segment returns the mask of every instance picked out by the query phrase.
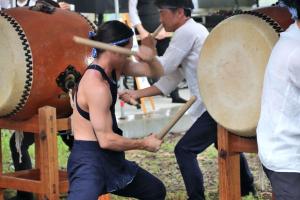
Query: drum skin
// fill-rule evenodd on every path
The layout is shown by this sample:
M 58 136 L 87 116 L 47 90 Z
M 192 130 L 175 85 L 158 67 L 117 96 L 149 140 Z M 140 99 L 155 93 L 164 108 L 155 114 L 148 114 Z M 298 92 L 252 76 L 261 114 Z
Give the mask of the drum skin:
M 268 62 L 272 49 L 279 38 L 278 29 L 285 30 L 292 22 L 290 15 L 286 8 L 272 7 L 268 7 L 249 12 L 244 14 L 239 14 L 228 18 L 223 21 L 214 28 L 206 40 L 200 53 L 199 63 L 197 73 L 200 93 L 206 107 L 211 116 L 222 126 L 231 132 L 240 136 L 251 137 L 256 135 L 256 127 L 259 119 L 261 98 L 265 68 Z
M 37 114 L 39 108 L 48 105 L 56 108 L 58 117 L 66 117 L 70 115 L 72 110 L 70 106 L 69 98 L 61 98 L 62 90 L 56 85 L 56 79 L 60 73 L 64 71 L 68 65 L 74 66 L 76 70 L 82 74 L 86 67 L 86 61 L 91 52 L 91 48 L 77 44 L 72 39 L 74 35 L 84 37 L 88 37 L 88 32 L 93 30 L 92 24 L 82 16 L 74 12 L 56 9 L 54 13 L 50 14 L 37 11 L 33 11 L 26 7 L 22 8 L 14 8 L 3 11 L 0 16 L 0 24 L 3 28 L 0 32 L 0 38 L 6 38 L 0 41 L 0 53 L 1 59 L 7 59 L 0 61 L 0 69 L 1 73 L 0 78 L 0 95 L 2 102 L 0 99 L 0 118 L 4 118 L 14 120 L 25 120 Z

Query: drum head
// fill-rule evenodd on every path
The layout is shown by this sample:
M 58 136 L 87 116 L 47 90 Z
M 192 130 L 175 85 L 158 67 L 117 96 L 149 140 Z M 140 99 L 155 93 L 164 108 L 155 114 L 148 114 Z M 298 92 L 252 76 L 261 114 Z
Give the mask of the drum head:
M 202 97 L 208 111 L 215 120 L 221 125 L 232 132 L 242 136 L 254 136 L 259 117 L 263 81 L 265 69 L 272 49 L 279 37 L 277 32 L 266 22 L 258 17 L 246 14 L 241 14 L 226 19 L 214 28 L 206 40 L 200 54 L 198 69 L 198 79 L 201 97 Z
M 4 16 L 0 15 L 0 48 L 0 72 L 0 117 L 8 115 L 12 113 L 19 107 L 25 104 L 28 96 L 23 94 L 25 86 L 27 87 L 31 83 L 26 84 L 27 77 L 26 66 L 28 59 L 27 55 L 31 52 L 25 52 L 23 42 L 19 34 L 23 34 L 20 26 L 16 24 L 13 26 Z M 19 31 L 15 30 L 19 28 Z M 25 35 L 22 36 L 25 37 Z

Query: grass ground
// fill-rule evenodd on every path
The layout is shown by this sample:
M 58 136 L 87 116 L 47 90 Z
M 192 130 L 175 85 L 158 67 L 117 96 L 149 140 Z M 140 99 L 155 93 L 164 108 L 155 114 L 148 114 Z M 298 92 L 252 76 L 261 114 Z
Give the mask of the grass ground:
M 157 153 L 152 153 L 141 151 L 130 151 L 126 153 L 127 158 L 136 162 L 142 167 L 152 173 L 163 181 L 167 189 L 167 200 L 185 200 L 187 198 L 182 178 L 175 159 L 173 151 L 175 145 L 181 137 L 181 134 L 168 134 L 162 147 Z M 198 156 L 198 162 L 204 174 L 206 192 L 207 200 L 218 200 L 218 179 L 217 156 L 217 152 L 213 146 L 211 146 L 202 154 Z M 256 199 L 263 200 L 267 200 L 271 199 L 270 185 L 260 169 L 258 159 L 255 154 L 246 154 L 248 161 L 255 178 L 255 183 L 259 197 L 256 198 L 251 195 L 243 198 L 243 200 L 252 200 Z M 11 172 L 14 170 L 11 159 L 9 147 L 9 139 L 11 135 L 8 131 L 3 131 L 2 137 L 3 165 L 4 172 Z M 66 165 L 69 153 L 68 148 L 59 137 L 58 141 L 59 157 L 59 164 L 61 168 L 66 168 Z M 5 196 L 9 197 L 14 195 L 15 191 L 8 190 L 5 194 Z M 129 199 L 112 195 L 112 200 L 122 200 Z M 32 145 L 29 150 L 31 156 L 34 158 L 34 145 Z

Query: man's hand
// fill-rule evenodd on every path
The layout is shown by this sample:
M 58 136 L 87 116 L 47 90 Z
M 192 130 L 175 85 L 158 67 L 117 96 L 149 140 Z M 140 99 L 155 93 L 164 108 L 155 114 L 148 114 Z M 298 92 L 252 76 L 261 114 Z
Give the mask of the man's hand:
M 155 39 L 160 40 L 167 38 L 172 36 L 172 33 L 170 32 L 166 32 L 165 29 L 162 29 L 155 38 Z
M 142 40 L 147 37 L 148 37 L 148 36 L 150 33 L 144 29 L 144 31 L 140 32 L 139 33 L 140 39 Z
M 157 40 L 156 42 L 155 38 L 152 37 L 150 33 L 148 36 L 141 40 L 141 44 L 144 46 L 146 46 L 153 50 L 155 53 L 156 51 L 156 46 Z
M 59 2 L 59 4 L 60 8 L 66 10 L 70 10 L 71 9 L 70 4 L 69 4 L 65 2 Z
M 145 147 L 145 150 L 151 152 L 157 152 L 160 148 L 161 145 L 163 141 L 157 138 L 158 137 L 154 134 L 152 134 L 148 136 L 143 139 Z
M 148 36 L 149 34 L 149 32 L 144 28 L 142 24 L 137 24 L 135 28 L 138 30 L 139 36 L 141 40 Z
M 137 93 L 139 93 L 135 90 L 122 90 L 124 91 L 120 91 L 119 94 L 119 99 L 120 99 L 125 102 L 129 104 L 132 104 L 132 99 L 135 100 L 137 100 L 139 98 Z
M 155 53 L 152 49 L 146 46 L 142 46 L 144 45 L 140 46 L 138 51 L 136 55 L 138 61 L 151 62 L 154 60 L 156 54 Z

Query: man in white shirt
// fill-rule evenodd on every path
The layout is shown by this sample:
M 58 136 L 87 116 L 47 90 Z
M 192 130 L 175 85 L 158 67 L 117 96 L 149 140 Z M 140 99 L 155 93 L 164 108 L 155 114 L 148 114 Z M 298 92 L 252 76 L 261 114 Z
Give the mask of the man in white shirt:
M 34 6 L 36 4 L 37 0 L 13 0 L 12 3 L 11 7 L 19 7 L 30 6 Z M 75 10 L 75 6 L 73 4 L 69 4 L 65 2 L 58 2 L 59 5 L 61 9 L 74 11 Z M 8 0 L 1 0 L 4 1 L 10 1 Z M 52 0 L 56 2 L 58 1 L 56 0 Z
M 9 0 L 0 0 L 0 10 L 5 9 L 7 9 L 11 7 L 10 2 Z
M 194 95 L 198 98 L 191 108 L 190 112 L 195 122 L 178 143 L 175 148 L 175 153 L 178 164 L 183 177 L 187 192 L 190 200 L 205 200 L 203 178 L 202 173 L 198 165 L 197 154 L 201 153 L 210 145 L 217 142 L 217 124 L 211 117 L 207 111 L 201 99 L 199 92 L 197 76 L 197 66 L 199 58 L 199 53 L 205 40 L 209 33 L 207 29 L 202 25 L 194 21 L 191 17 L 191 12 L 194 7 L 191 0 L 156 0 L 156 4 L 160 10 L 160 20 L 166 31 L 172 32 L 175 31 L 169 46 L 163 56 L 157 57 L 164 69 L 164 76 L 154 85 L 146 89 L 134 91 L 125 91 L 119 96 L 128 103 L 129 97 L 137 99 L 141 97 L 157 95 L 162 93 L 167 94 L 170 92 L 185 78 L 187 82 L 191 95 Z M 244 156 L 241 153 L 241 188 L 243 196 L 248 194 L 254 191 L 253 184 L 253 178 Z
M 137 30 L 140 37 L 142 39 L 146 38 L 148 35 L 156 30 L 160 24 L 160 18 L 158 9 L 155 4 L 155 0 L 129 0 L 129 14 L 131 23 L 133 27 Z M 167 33 L 163 28 L 155 38 L 156 40 L 156 50 L 158 56 L 162 56 L 166 50 L 169 45 L 170 41 L 170 33 Z M 179 96 L 178 86 L 176 87 L 170 94 L 173 103 L 184 103 L 187 101 L 183 99 Z M 157 81 L 156 79 L 150 79 L 153 81 L 149 81 L 151 84 Z
M 272 51 L 265 73 L 260 117 L 257 129 L 257 136 L 259 155 L 265 171 L 271 183 L 276 200 L 300 200 L 300 21 L 299 17 L 300 13 L 300 0 L 283 0 L 282 2 L 289 8 L 296 22 L 289 27 L 286 31 L 280 34 L 280 38 Z

